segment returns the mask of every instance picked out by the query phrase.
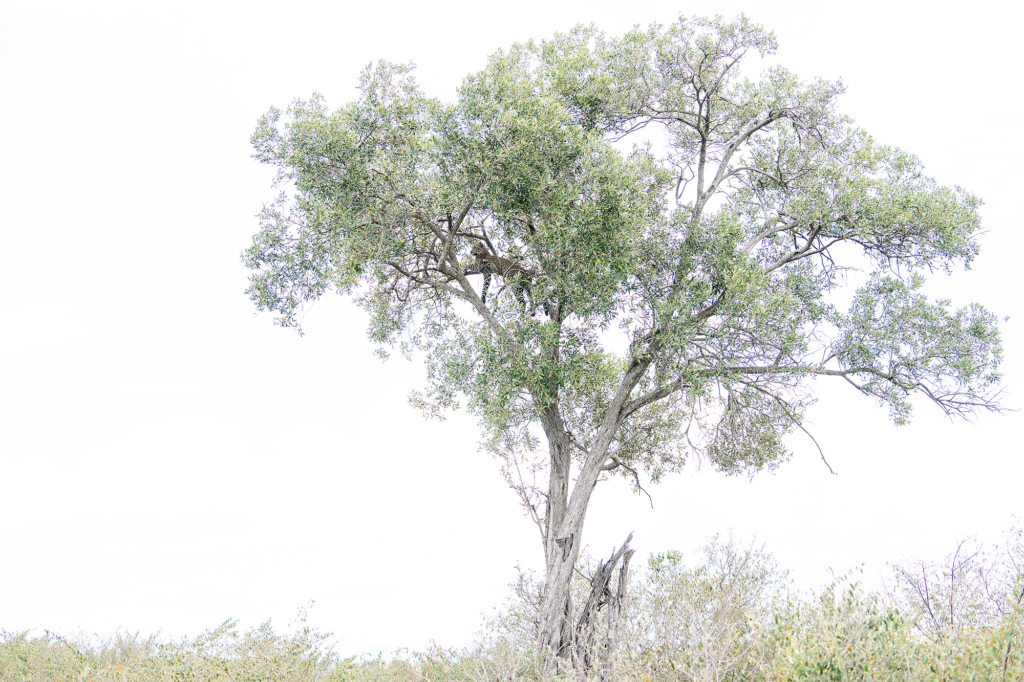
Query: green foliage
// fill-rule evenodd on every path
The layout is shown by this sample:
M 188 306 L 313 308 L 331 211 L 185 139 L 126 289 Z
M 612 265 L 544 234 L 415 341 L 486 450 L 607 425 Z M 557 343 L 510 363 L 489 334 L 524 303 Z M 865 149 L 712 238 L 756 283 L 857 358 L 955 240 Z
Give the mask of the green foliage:
M 74 641 L 49 633 L 39 637 L 31 637 L 26 633 L 3 633 L 0 648 L 0 679 L 12 682 L 181 682 L 222 680 L 226 682 L 247 682 L 334 681 L 353 680 L 353 659 L 340 660 L 321 646 L 327 637 L 303 625 L 291 636 L 276 635 L 268 622 L 244 634 L 238 632 L 233 621 L 229 620 L 214 630 L 205 632 L 194 639 L 161 643 L 155 637 L 143 638 L 122 633 L 105 642 Z
M 802 595 L 791 592 L 786 574 L 763 548 L 713 538 L 691 564 L 677 551 L 656 555 L 631 579 L 621 628 L 616 670 L 619 679 L 640 682 L 696 681 L 833 682 L 908 680 L 917 682 L 1018 681 L 1024 678 L 1024 549 L 1019 531 L 1013 531 L 998 551 L 959 550 L 942 563 L 894 567 L 896 594 L 889 596 L 867 590 L 849 576 L 840 577 L 818 592 Z M 425 652 L 367 659 L 339 658 L 328 645 L 330 636 L 301 624 L 292 635 L 277 635 L 267 623 L 241 634 L 232 620 L 193 639 L 170 642 L 122 634 L 105 641 L 71 640 L 52 634 L 0 633 L 0 680 L 7 682 L 168 682 L 222 680 L 226 682 L 314 681 L 333 682 L 474 682 L 486 680 L 552 680 L 535 648 L 540 586 L 524 575 L 515 585 L 510 603 L 487 621 L 478 644 L 463 650 L 432 646 Z M 591 588 L 582 573 L 595 567 L 591 560 L 574 582 L 572 604 L 579 608 Z
M 951 313 L 948 309 L 950 302 L 944 299 L 931 304 L 919 291 L 925 282 L 922 276 L 916 274 L 906 281 L 876 272 L 864 287 L 857 291 L 843 325 L 844 329 L 834 345 L 835 354 L 847 365 L 854 368 L 865 368 L 862 373 L 868 376 L 861 389 L 880 398 L 883 403 L 889 404 L 894 421 L 900 425 L 908 420 L 910 412 L 909 395 L 916 390 L 924 391 L 949 413 L 969 413 L 978 403 L 976 398 L 997 383 L 1001 377 L 996 369 L 1001 359 L 1001 349 L 995 327 L 996 317 L 977 303 Z
M 716 536 L 706 546 L 696 566 L 687 566 L 681 553 L 670 552 L 650 557 L 646 574 L 632 589 L 632 597 L 627 613 L 623 668 L 637 678 L 644 674 L 654 679 L 705 680 L 743 680 L 757 677 L 771 651 L 764 638 L 773 626 L 772 615 L 784 608 L 787 589 L 787 572 L 779 570 L 773 558 L 761 547 L 741 547 L 731 539 L 723 544 Z
M 808 402 L 807 377 L 840 376 L 887 405 L 897 424 L 908 421 L 915 391 L 954 415 L 995 408 L 1001 349 L 995 316 L 977 304 L 953 311 L 947 301 L 929 302 L 921 292 L 924 272 L 969 264 L 978 252 L 979 199 L 962 189 L 941 187 L 924 174 L 916 156 L 876 142 L 835 109 L 841 84 L 801 80 L 780 66 L 751 79 L 742 60 L 775 52 L 775 35 L 742 17 L 686 20 L 609 37 L 590 26 L 496 52 L 482 71 L 466 76 L 453 103 L 429 98 L 418 88 L 410 66 L 381 62 L 362 71 L 358 98 L 332 111 L 319 94 L 262 116 L 252 138 L 256 158 L 277 168 L 282 194 L 261 213 L 261 226 L 243 260 L 253 272 L 249 292 L 259 309 L 277 312 L 279 325 L 299 328 L 303 307 L 332 289 L 349 295 L 371 315 L 369 334 L 385 356 L 391 348 L 419 355 L 427 364 L 429 386 L 411 402 L 432 418 L 463 404 L 481 419 L 486 447 L 507 458 L 537 449 L 534 428 L 546 413 L 570 433 L 580 462 L 592 456 L 591 468 L 616 461 L 614 472 L 636 480 L 638 467 L 654 479 L 683 466 L 687 449 L 697 448 L 726 473 L 753 473 L 786 460 L 785 435 L 799 427 Z M 482 274 L 468 253 L 476 239 L 529 271 L 532 312 L 502 287 L 483 305 L 470 278 Z M 844 314 L 828 298 L 848 269 L 866 265 L 876 271 Z M 664 156 L 645 142 L 626 149 L 624 139 L 650 126 L 664 132 Z
M 901 614 L 889 605 L 878 594 L 865 593 L 858 583 L 840 577 L 807 603 L 793 603 L 776 617 L 776 627 L 772 634 L 775 645 L 775 656 L 769 667 L 773 679 L 829 681 L 914 679 L 911 673 L 912 641 Z

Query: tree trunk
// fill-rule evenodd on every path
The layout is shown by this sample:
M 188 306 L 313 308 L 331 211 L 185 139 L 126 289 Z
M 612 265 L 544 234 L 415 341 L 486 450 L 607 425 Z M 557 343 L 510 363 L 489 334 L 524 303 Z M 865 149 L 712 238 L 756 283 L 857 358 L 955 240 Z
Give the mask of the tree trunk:
M 573 487 L 571 499 L 568 494 L 572 442 L 556 401 L 549 402 L 543 410 L 541 420 L 549 445 L 551 463 L 547 509 L 547 532 L 545 540 L 546 571 L 544 593 L 541 605 L 538 636 L 538 643 L 545 656 L 547 670 L 566 669 L 572 664 L 575 644 L 574 631 L 571 623 L 570 584 L 582 544 L 582 528 L 591 495 L 600 477 L 619 424 L 620 415 L 630 394 L 650 365 L 650 359 L 634 362 L 626 372 L 615 397 L 607 408 L 604 417 Z
M 571 580 L 571 572 L 565 582 L 564 610 L 560 614 L 561 618 L 552 627 L 555 637 L 540 640 L 548 647 L 546 666 L 549 672 L 566 672 L 572 669 L 585 674 L 592 666 L 596 652 L 595 621 L 598 610 L 606 604 L 613 604 L 613 609 L 609 611 L 609 634 L 605 644 L 613 648 L 617 642 L 617 632 L 614 628 L 620 612 L 619 605 L 624 595 L 628 571 L 628 562 L 634 550 L 629 549 L 628 544 L 632 538 L 632 532 L 607 562 L 600 563 L 591 581 L 590 595 L 574 628 L 571 623 L 572 613 L 568 587 Z M 541 635 L 544 636 L 545 614 L 546 608 L 558 603 L 559 596 L 553 597 L 547 586 L 552 583 L 546 583 L 541 616 Z M 608 587 L 612 574 L 621 557 L 624 563 L 620 571 L 618 591 L 617 595 L 612 595 Z M 572 570 L 578 555 L 576 550 L 570 564 L 566 560 Z M 609 658 L 607 663 L 602 665 L 602 671 L 611 664 Z
M 571 655 L 571 610 L 569 586 L 578 552 L 578 534 L 567 521 L 571 458 L 570 439 L 556 404 L 552 403 L 544 412 L 542 422 L 549 444 L 551 466 L 545 519 L 547 528 L 544 548 L 546 561 L 545 590 L 540 617 L 539 645 L 548 650 L 548 667 L 563 667 Z M 553 666 L 552 655 L 562 660 L 564 665 Z

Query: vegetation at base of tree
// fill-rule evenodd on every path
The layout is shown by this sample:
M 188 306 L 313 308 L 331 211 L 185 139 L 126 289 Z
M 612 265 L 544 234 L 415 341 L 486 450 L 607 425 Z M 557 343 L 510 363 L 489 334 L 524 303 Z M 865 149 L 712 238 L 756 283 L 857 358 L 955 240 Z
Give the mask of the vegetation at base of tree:
M 1003 546 L 983 552 L 964 543 L 942 563 L 894 566 L 890 586 L 883 592 L 867 590 L 850 575 L 839 577 L 822 589 L 806 595 L 792 593 L 787 575 L 763 548 L 713 539 L 691 565 L 678 551 L 651 556 L 645 571 L 636 573 L 628 591 L 616 659 L 616 679 L 641 682 L 762 681 L 816 680 L 833 682 L 881 680 L 964 681 L 1019 681 L 1024 678 L 1024 545 L 1020 531 L 1012 531 Z M 507 606 L 487 621 L 478 642 L 470 649 L 431 648 L 426 652 L 368 659 L 342 658 L 327 645 L 331 636 L 306 626 L 304 617 L 293 635 L 276 634 L 269 622 L 242 634 L 232 620 L 193 639 L 171 642 L 122 634 L 105 641 L 72 640 L 52 634 L 0 633 L 0 679 L 4 682 L 154 682 L 222 680 L 226 682 L 361 682 L 525 680 L 569 679 L 548 677 L 536 647 L 539 601 L 534 581 L 522 575 Z M 591 583 L 580 575 L 573 586 L 583 601 Z

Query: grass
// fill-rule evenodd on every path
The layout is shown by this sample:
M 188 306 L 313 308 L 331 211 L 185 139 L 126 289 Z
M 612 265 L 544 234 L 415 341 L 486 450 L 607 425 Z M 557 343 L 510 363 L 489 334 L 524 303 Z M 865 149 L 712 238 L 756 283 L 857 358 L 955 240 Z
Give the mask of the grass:
M 771 681 L 810 680 L 826 682 L 892 680 L 1021 682 L 1024 678 L 1024 549 L 1019 531 L 997 552 L 956 552 L 943 563 L 894 568 L 893 590 L 884 593 L 867 591 L 849 575 L 809 595 L 791 594 L 785 573 L 763 549 L 712 540 L 697 563 L 687 564 L 678 552 L 652 556 L 646 570 L 632 579 L 616 664 L 617 679 L 639 682 L 756 680 Z M 279 634 L 267 623 L 242 633 L 231 620 L 190 640 L 172 641 L 120 634 L 106 640 L 68 639 L 49 632 L 40 634 L 0 632 L 0 682 L 177 682 L 222 680 L 226 682 L 441 682 L 499 680 L 548 680 L 532 642 L 538 585 L 521 579 L 507 608 L 487 623 L 480 642 L 469 649 L 432 648 L 428 651 L 389 659 L 342 658 L 329 647 L 329 636 L 301 623 L 292 634 Z M 580 594 L 588 588 L 582 579 L 573 589 Z

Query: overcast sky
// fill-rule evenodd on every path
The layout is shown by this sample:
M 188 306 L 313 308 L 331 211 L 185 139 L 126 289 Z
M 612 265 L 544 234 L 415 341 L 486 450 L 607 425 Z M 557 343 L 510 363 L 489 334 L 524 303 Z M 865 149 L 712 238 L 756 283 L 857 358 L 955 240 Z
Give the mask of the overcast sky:
M 504 3 L 370 2 L 208 3 L 4 2 L 0 6 L 0 286 L 5 296 L 0 326 L 0 629 L 112 634 L 117 629 L 178 638 L 237 617 L 245 628 L 271 618 L 284 631 L 299 607 L 315 599 L 309 622 L 334 634 L 342 655 L 471 643 L 482 614 L 503 601 L 516 566 L 541 568 L 541 544 L 489 457 L 477 452 L 475 422 L 463 416 L 426 424 L 405 402 L 410 391 L 423 385 L 422 368 L 398 358 L 383 364 L 371 354 L 363 314 L 338 296 L 328 297 L 305 317 L 305 338 L 253 313 L 239 256 L 257 228 L 256 212 L 272 196 L 270 171 L 250 158 L 249 136 L 265 109 L 320 91 L 334 107 L 352 99 L 359 69 L 372 60 L 414 61 L 425 92 L 451 100 L 461 79 L 499 48 L 592 21 L 611 34 L 684 14 L 745 13 L 778 33 L 778 61 L 803 77 L 841 78 L 848 87 L 840 108 L 880 140 L 914 151 L 941 183 L 962 185 L 984 198 L 982 252 L 971 271 L 933 277 L 928 291 L 960 305 L 977 300 L 1004 316 L 1006 404 L 1020 408 L 1024 375 L 1021 196 L 1020 8 L 1010 3 L 788 2 L 677 3 L 648 0 L 583 4 L 541 0 Z M 1024 510 L 1021 412 L 953 423 L 924 403 L 909 426 L 895 430 L 883 409 L 836 383 L 819 382 L 810 425 L 838 476 L 831 476 L 808 439 L 792 437 L 793 461 L 750 482 L 696 467 L 652 489 L 654 509 L 618 479 L 598 487 L 583 537 L 593 553 L 606 554 L 632 530 L 640 556 L 671 549 L 694 552 L 715 532 L 763 541 L 802 588 L 864 563 L 865 577 L 876 581 L 890 561 L 943 557 L 963 537 L 995 538 Z

